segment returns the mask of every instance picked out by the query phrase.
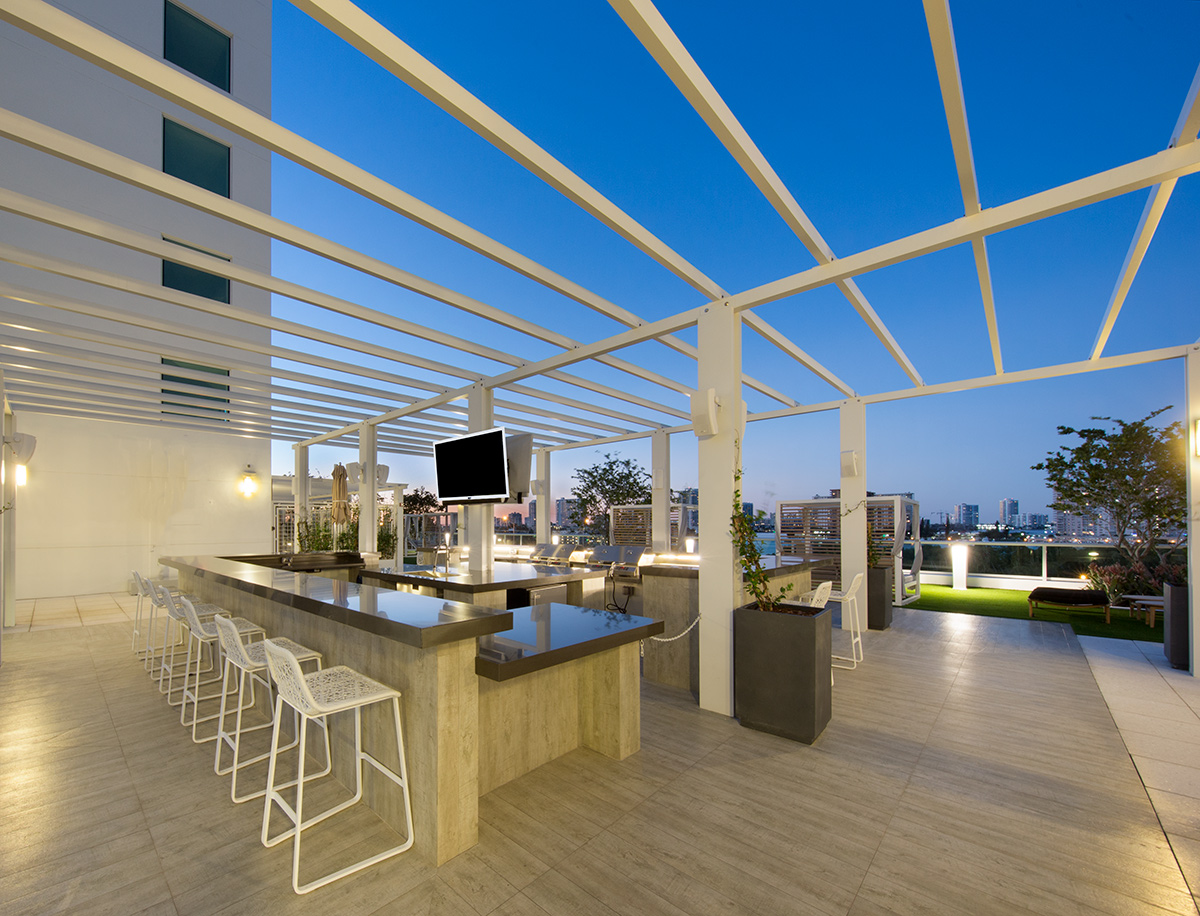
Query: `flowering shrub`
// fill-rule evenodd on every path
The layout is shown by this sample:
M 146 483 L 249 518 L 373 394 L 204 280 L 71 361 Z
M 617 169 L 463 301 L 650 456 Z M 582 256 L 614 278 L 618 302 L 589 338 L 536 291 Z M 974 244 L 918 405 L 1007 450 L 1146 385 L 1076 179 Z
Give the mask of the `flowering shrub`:
M 1186 567 L 1161 562 L 1151 569 L 1144 563 L 1139 561 L 1130 566 L 1115 564 L 1102 566 L 1094 562 L 1089 565 L 1086 574 L 1090 587 L 1105 591 L 1111 604 L 1119 604 L 1123 594 L 1162 595 L 1164 584 L 1183 585 L 1186 580 Z

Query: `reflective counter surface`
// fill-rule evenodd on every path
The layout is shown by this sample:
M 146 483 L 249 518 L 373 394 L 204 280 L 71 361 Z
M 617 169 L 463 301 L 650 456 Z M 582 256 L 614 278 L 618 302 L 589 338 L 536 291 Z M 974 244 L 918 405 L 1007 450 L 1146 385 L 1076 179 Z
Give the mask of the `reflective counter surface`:
M 504 680 L 659 634 L 665 630 L 663 621 L 606 610 L 596 610 L 555 603 L 547 603 L 512 611 L 513 626 L 507 631 L 480 637 L 475 673 L 495 680 Z
M 265 567 L 226 558 L 194 556 L 159 558 L 162 565 L 177 569 L 189 569 L 197 576 L 291 607 L 408 644 L 422 648 L 507 630 L 512 626 L 512 612 L 367 585 L 359 585 L 318 575 Z
M 450 587 L 457 591 L 488 591 L 504 589 L 530 588 L 603 577 L 608 573 L 605 567 L 575 567 L 540 565 L 497 561 L 492 571 L 471 571 L 464 567 L 455 566 L 447 573 L 443 567 L 408 565 L 363 569 L 360 574 L 363 580 L 373 579 L 379 581 L 421 586 Z

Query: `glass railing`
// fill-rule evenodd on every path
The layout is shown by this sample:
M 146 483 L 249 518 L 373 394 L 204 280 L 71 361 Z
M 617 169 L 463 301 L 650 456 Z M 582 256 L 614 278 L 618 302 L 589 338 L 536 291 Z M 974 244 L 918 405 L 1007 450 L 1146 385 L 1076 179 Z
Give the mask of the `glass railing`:
M 968 545 L 967 572 L 968 576 L 997 576 L 1042 579 L 1078 579 L 1085 574 L 1088 566 L 1093 562 L 1106 565 L 1118 562 L 1120 558 L 1119 550 L 1113 545 L 1069 544 L 1057 542 L 922 541 L 922 572 L 951 574 L 952 570 L 950 551 L 951 543 Z M 909 544 L 904 547 L 903 563 L 906 570 L 912 567 L 913 547 Z

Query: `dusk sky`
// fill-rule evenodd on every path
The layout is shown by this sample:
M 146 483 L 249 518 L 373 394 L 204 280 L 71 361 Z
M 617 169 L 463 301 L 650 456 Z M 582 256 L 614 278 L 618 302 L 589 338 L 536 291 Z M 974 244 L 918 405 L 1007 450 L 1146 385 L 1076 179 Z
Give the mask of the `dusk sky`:
M 414 4 L 368 0 L 360 6 L 733 294 L 806 269 L 816 263 L 613 10 L 602 0 Z M 919 2 L 801 3 L 662 0 L 657 7 L 839 257 L 960 218 L 963 206 L 923 10 Z M 991 207 L 1158 152 L 1166 146 L 1197 69 L 1200 3 L 1190 1 L 1031 3 L 974 0 L 950 4 L 982 206 Z M 649 321 L 696 307 L 705 297 L 289 4 L 274 4 L 274 120 Z M 1175 360 L 1141 367 L 868 406 L 867 486 L 873 491 L 913 491 L 928 518 L 961 502 L 979 503 L 981 521 L 993 521 L 1000 498 L 1017 497 L 1023 512 L 1043 512 L 1050 497 L 1034 464 L 1059 443 L 1056 425 L 1084 425 L 1093 414 L 1133 420 L 1171 404 L 1166 420 L 1183 418 L 1183 366 Z M 988 238 L 1004 367 L 1009 371 L 1087 360 L 1148 193 L 1140 191 Z M 274 214 L 463 293 L 589 342 L 622 330 L 616 323 L 278 157 L 274 161 Z M 928 384 L 990 375 L 994 368 L 969 244 L 858 277 L 859 286 Z M 1191 343 L 1200 335 L 1200 178 L 1181 178 L 1104 354 L 1113 355 Z M 862 395 L 907 388 L 910 381 L 838 291 L 830 286 L 759 307 L 758 312 Z M 807 498 L 837 485 L 838 417 L 831 412 L 750 424 L 745 449 L 745 497 L 769 512 L 777 499 Z M 273 254 L 276 275 L 538 359 L 555 349 L 278 243 Z M 841 395 L 748 330 L 744 332 L 744 371 L 805 403 L 831 402 Z M 553 496 L 569 495 L 572 465 L 591 465 L 609 450 L 649 465 L 649 439 L 554 455 Z M 695 384 L 691 362 L 659 345 L 642 345 L 620 355 Z M 672 436 L 672 487 L 696 485 L 695 445 L 691 434 Z M 432 487 L 432 460 L 383 454 L 393 479 Z M 311 467 L 324 476 L 353 453 L 314 448 Z M 630 381 L 600 366 L 575 372 L 622 387 Z M 292 471 L 291 447 L 275 446 L 274 473 Z M 779 406 L 747 388 L 750 413 Z M 327 321 L 284 299 L 279 313 Z M 497 364 L 455 356 L 465 366 L 490 374 Z

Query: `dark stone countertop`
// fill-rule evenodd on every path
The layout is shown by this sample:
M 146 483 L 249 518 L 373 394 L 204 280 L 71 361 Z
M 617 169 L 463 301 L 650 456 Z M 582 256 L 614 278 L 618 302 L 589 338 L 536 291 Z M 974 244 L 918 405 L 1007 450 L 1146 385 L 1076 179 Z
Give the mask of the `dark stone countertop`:
M 178 569 L 191 569 L 196 576 L 359 629 L 422 648 L 504 631 L 512 627 L 512 613 L 461 602 L 396 591 L 390 588 L 354 584 L 316 575 L 262 566 L 233 559 L 207 556 L 159 558 L 162 565 Z

